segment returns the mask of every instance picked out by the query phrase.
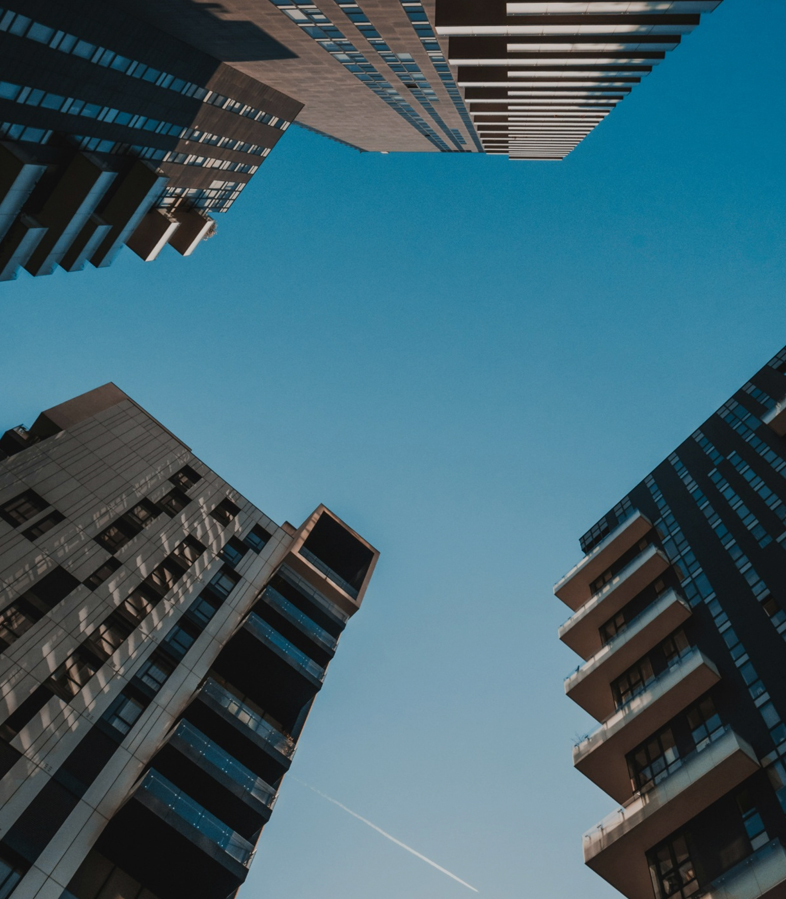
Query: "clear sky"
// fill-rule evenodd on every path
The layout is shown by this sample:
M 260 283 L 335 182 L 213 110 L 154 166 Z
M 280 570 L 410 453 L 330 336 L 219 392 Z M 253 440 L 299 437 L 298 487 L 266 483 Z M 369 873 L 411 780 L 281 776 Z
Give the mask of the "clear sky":
M 592 721 L 563 696 L 562 679 L 579 661 L 557 641 L 556 628 L 570 613 L 550 594 L 553 583 L 580 558 L 577 538 L 786 342 L 783 34 L 786 5 L 778 0 L 727 0 L 563 163 L 512 163 L 503 157 L 361 154 L 292 127 L 211 239 L 186 261 L 170 252 L 148 266 L 126 251 L 110 270 L 20 280 L 0 287 L 3 427 L 32 422 L 37 411 L 112 379 L 182 438 L 209 464 L 275 519 L 299 523 L 323 501 L 383 551 L 367 600 L 347 631 L 305 732 L 292 773 L 464 879 L 490 899 L 618 895 L 581 864 L 581 834 L 614 808 L 612 801 L 570 767 L 571 743 Z M 454 899 L 469 891 L 290 777 L 286 782 L 241 899 Z

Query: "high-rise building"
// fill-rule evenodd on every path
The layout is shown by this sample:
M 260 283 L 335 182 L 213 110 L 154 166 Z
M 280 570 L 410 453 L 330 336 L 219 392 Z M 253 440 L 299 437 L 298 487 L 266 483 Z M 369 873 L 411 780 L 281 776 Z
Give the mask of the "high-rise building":
M 565 681 L 566 694 L 600 723 L 573 748 L 573 765 L 621 805 L 583 837 L 584 862 L 629 899 L 754 899 L 786 896 L 786 487 L 786 347 L 580 539 L 585 557 L 556 584 L 554 592 L 573 612 L 559 631 L 560 639 L 585 661 Z
M 215 228 L 210 213 L 226 211 L 292 121 L 365 152 L 503 152 L 513 159 L 562 159 L 584 138 L 720 0 L 674 0 L 635 3 L 454 0 L 227 0 L 218 5 L 191 0 L 79 0 L 66 4 L 52 0 L 3 0 L 0 20 L 0 280 L 13 278 L 21 266 L 32 275 L 110 264 L 124 244 L 149 261 L 168 243 L 186 256 Z
M 277 525 L 191 453 L 188 447 L 111 383 L 43 412 L 29 429 L 13 428 L 0 439 L 0 844 L 0 897 L 27 899 L 228 899 L 245 880 L 258 836 L 270 816 L 278 790 L 343 629 L 361 603 L 379 553 L 322 505 L 300 527 Z

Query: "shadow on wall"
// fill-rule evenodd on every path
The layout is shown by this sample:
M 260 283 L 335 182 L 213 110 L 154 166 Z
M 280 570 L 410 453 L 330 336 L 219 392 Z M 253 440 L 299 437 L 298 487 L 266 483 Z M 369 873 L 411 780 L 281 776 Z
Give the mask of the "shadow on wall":
M 222 18 L 228 11 L 222 3 L 196 0 L 121 0 L 130 14 L 141 18 L 172 35 L 193 45 L 224 62 L 294 59 L 298 56 L 253 22 Z

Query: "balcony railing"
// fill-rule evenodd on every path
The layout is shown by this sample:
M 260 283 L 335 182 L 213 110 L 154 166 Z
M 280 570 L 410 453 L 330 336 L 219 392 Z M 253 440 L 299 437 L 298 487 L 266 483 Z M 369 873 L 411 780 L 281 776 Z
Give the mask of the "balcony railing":
M 778 838 L 759 848 L 747 858 L 730 869 L 714 881 L 695 898 L 698 899 L 753 899 L 775 899 L 776 895 L 780 895 L 786 883 L 786 850 Z
M 289 737 L 283 734 L 260 715 L 212 679 L 208 679 L 201 692 L 209 697 L 283 756 L 290 758 L 294 755 L 295 747 L 294 741 Z
M 250 864 L 253 856 L 253 845 L 238 834 L 156 771 L 152 769 L 147 772 L 138 789 L 145 791 L 167 805 L 177 816 L 247 868 Z
M 351 597 L 357 599 L 358 595 L 358 590 L 336 573 L 332 568 L 303 546 L 301 546 L 298 553 L 324 574 L 330 580 Z
M 720 680 L 717 668 L 699 649 L 693 647 L 647 685 L 646 689 L 632 697 L 592 731 L 575 744 L 573 751 L 574 766 L 620 803 L 625 801 L 631 796 L 631 787 L 624 756 Z
M 326 670 L 315 662 L 305 653 L 296 647 L 271 626 L 256 614 L 252 613 L 247 620 L 246 625 L 256 636 L 274 646 L 281 651 L 289 663 L 320 683 L 324 680 Z
M 276 790 L 243 765 L 186 720 L 181 720 L 173 736 L 185 742 L 211 766 L 221 771 L 253 797 L 272 810 L 276 797 Z
M 652 582 L 669 567 L 669 560 L 656 546 L 651 544 L 637 555 L 606 584 L 592 595 L 559 630 L 560 639 L 585 659 L 600 647 L 599 628 Z
M 577 609 L 591 597 L 590 584 L 627 551 L 634 546 L 652 527 L 651 521 L 638 510 L 616 528 L 607 536 L 554 586 L 555 595 L 573 609 Z
M 621 807 L 607 816 L 593 828 L 584 834 L 585 856 L 595 854 L 592 848 L 598 847 L 612 835 L 634 819 L 645 814 L 649 808 L 664 806 L 678 791 L 697 783 L 701 777 L 713 770 L 734 753 L 741 752 L 749 757 L 751 775 L 759 766 L 755 754 L 749 746 L 737 736 L 730 726 L 725 725 L 710 742 L 684 756 L 679 766 L 673 768 L 669 775 L 647 790 L 637 792 Z M 727 778 L 724 783 L 723 793 L 734 788 Z M 701 810 L 696 804 L 691 804 L 691 818 Z M 705 796 L 706 805 L 712 804 Z
M 586 662 L 578 667 L 565 680 L 565 692 L 574 701 L 600 721 L 614 712 L 613 699 L 609 685 L 647 652 L 670 634 L 691 615 L 690 606 L 673 590 L 668 590 L 627 623 L 597 652 Z
M 307 615 L 274 588 L 268 585 L 260 597 L 268 604 L 320 645 L 329 651 L 334 651 L 337 645 L 337 639 L 322 628 Z

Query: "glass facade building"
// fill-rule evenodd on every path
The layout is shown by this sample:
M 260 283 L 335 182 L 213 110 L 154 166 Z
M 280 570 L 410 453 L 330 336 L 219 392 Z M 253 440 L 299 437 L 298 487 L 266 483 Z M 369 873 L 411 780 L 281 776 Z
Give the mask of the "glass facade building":
M 560 629 L 560 639 L 584 660 L 565 681 L 566 694 L 596 719 L 598 726 L 573 747 L 573 765 L 621 805 L 584 836 L 584 862 L 630 899 L 780 897 L 786 890 L 786 644 L 786 352 L 785 348 L 580 539 L 585 556 L 554 588 L 572 614 Z

